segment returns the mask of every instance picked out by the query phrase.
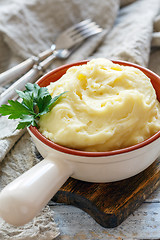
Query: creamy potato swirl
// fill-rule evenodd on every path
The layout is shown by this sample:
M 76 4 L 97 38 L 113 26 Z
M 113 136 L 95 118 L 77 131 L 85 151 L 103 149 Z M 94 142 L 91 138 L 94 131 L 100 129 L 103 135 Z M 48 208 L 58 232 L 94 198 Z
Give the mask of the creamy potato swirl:
M 115 64 L 108 60 L 103 58 L 94 59 L 83 65 L 71 67 L 58 81 L 51 83 L 48 87 L 49 92 L 53 97 L 65 91 L 69 91 L 60 100 L 56 106 L 48 113 L 42 116 L 39 123 L 40 127 L 40 132 L 45 136 L 56 143 L 70 148 L 88 151 L 107 151 L 119 149 L 134 145 L 150 137 L 160 129 L 160 104 L 157 99 L 155 91 L 148 77 L 141 71 L 137 68 Z

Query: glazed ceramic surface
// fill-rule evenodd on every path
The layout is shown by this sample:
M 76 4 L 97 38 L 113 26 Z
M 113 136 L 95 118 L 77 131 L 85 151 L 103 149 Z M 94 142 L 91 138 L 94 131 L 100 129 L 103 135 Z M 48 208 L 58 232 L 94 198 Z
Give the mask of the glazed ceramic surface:
M 85 181 L 92 182 L 96 182 L 100 183 L 103 182 L 107 182 L 118 181 L 132 176 L 139 173 L 145 169 L 159 156 L 160 152 L 160 138 L 141 148 L 124 153 L 115 154 L 107 156 L 80 156 L 76 154 L 69 154 L 62 151 L 58 151 L 52 148 L 38 139 L 33 132 L 29 130 L 29 134 L 30 133 L 35 143 L 38 150 L 43 157 L 58 162 L 55 164 L 63 164 L 67 167 L 63 169 L 66 173 L 66 169 L 69 169 L 70 174 L 69 175 L 74 178 Z M 61 176 L 65 173 L 61 172 Z
M 85 152 L 67 148 L 54 143 L 46 138 L 34 127 L 30 127 L 28 130 L 39 151 L 44 158 L 41 162 L 22 175 L 3 189 L 0 195 L 0 214 L 7 222 L 17 226 L 22 225 L 28 222 L 38 214 L 38 213 L 47 203 L 59 189 L 68 178 L 71 177 L 85 181 L 94 182 L 108 182 L 117 181 L 128 178 L 137 174 L 147 168 L 160 154 L 160 131 L 145 141 L 136 145 L 123 149 L 107 152 Z M 37 83 L 42 87 L 49 85 L 50 82 L 58 80 L 66 71 L 70 67 L 74 65 L 86 64 L 87 61 L 63 66 L 52 71 L 41 78 Z M 141 70 L 150 78 L 157 94 L 158 100 L 160 100 L 160 80 L 159 76 L 144 68 L 136 65 L 120 61 L 113 61 L 116 63 L 123 65 L 127 65 L 139 68 Z

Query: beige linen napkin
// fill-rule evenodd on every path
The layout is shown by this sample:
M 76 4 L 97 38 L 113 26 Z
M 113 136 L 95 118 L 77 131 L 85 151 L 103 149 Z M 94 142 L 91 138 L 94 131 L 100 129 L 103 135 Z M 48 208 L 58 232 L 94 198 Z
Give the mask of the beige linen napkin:
M 82 0 L 25 0 L 21 1 L 17 0 L 2 0 L 0 9 L 0 72 L 17 62 L 46 49 L 50 47 L 55 37 L 62 31 L 71 25 L 87 18 L 93 19 L 105 29 L 105 34 L 100 34 L 86 41 L 68 60 L 64 61 L 56 60 L 50 68 L 53 68 L 62 64 L 80 60 L 88 58 L 99 57 L 117 58 L 147 66 L 150 58 L 151 42 L 155 46 L 155 34 L 152 30 L 159 31 L 159 19 L 157 16 L 160 6 L 160 0 L 126 0 L 121 1 L 117 0 L 101 0 L 97 1 L 89 0 L 84 1 Z M 35 147 L 26 131 L 17 131 L 13 132 L 18 121 L 9 120 L 5 117 L 0 117 L 0 161 L 2 161 L 0 165 L 0 185 L 1 189 L 11 181 L 39 161 L 36 155 L 36 151 Z M 21 228 L 12 227 L 0 220 L 0 239 L 25 240 L 35 239 L 42 240 L 40 239 L 50 240 L 58 235 L 58 230 L 52 218 L 52 214 L 48 206 L 32 221 Z M 158 65 L 154 57 L 149 63 L 152 69 L 152 62 L 155 61 L 154 67 Z M 156 54 L 156 59 L 160 59 L 158 50 L 151 54 Z M 159 42 L 156 40 L 156 47 L 160 46 Z M 153 24 L 155 20 L 155 27 L 153 30 Z
M 133 62 L 139 64 L 143 66 L 147 66 L 148 65 L 153 29 L 153 24 L 156 14 L 158 14 L 159 10 L 160 1 L 155 0 L 149 1 L 151 0 L 139 0 L 123 8 L 119 12 L 119 14 L 116 22 L 114 28 L 110 31 L 102 45 L 94 56 L 98 57 L 103 55 L 108 58 L 115 59 L 121 59 L 126 61 Z

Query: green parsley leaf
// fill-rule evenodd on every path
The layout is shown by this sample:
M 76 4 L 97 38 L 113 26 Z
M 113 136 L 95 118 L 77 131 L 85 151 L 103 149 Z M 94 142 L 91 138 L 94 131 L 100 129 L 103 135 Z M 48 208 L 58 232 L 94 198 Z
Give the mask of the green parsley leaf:
M 30 114 L 30 110 L 24 105 L 18 102 L 19 101 L 8 100 L 8 103 L 11 105 L 2 105 L 0 108 L 0 112 L 3 116 L 10 115 L 9 118 L 11 119 L 15 119 L 20 118 L 24 115 L 28 115 Z
M 33 115 L 24 115 L 20 121 L 19 120 L 19 125 L 18 123 L 17 129 L 23 129 L 23 128 L 31 126 L 31 125 L 34 126 L 38 127 L 38 125 Z
M 43 100 L 41 97 L 39 100 L 37 104 L 37 105 L 39 109 L 39 116 L 47 113 L 47 111 L 48 113 L 50 109 L 49 108 L 52 98 L 51 95 L 47 95 L 49 96 L 44 96 Z
M 56 95 L 53 99 L 52 97 L 50 104 L 48 105 L 49 109 L 52 109 L 58 102 L 58 101 L 63 94 L 69 92 L 67 91 L 66 91 L 62 93 L 57 96 Z
M 22 102 L 21 103 L 17 101 L 9 100 L 8 101 L 9 105 L 2 105 L 0 108 L 0 114 L 3 116 L 9 115 L 8 119 L 20 119 L 17 129 L 22 129 L 26 127 L 33 126 L 39 127 L 38 126 L 38 121 L 40 117 L 50 111 L 58 102 L 58 101 L 62 95 L 67 92 L 64 92 L 53 98 L 51 96 L 48 91 L 49 90 L 45 87 L 39 87 L 39 85 L 35 84 L 27 83 L 25 87 L 26 87 L 26 91 L 20 91 L 16 90 L 16 91 L 20 98 L 22 98 Z
M 33 103 L 34 99 L 33 92 L 28 92 L 26 91 L 24 92 L 16 90 L 16 91 L 19 96 L 19 97 L 23 99 L 23 105 L 24 105 L 32 111 L 34 111 L 33 107 L 34 107 Z

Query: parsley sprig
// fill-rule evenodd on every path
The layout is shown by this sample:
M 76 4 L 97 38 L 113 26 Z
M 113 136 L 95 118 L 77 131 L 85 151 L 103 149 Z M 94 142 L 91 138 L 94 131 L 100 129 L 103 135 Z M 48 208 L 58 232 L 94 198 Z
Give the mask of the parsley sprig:
M 51 96 L 48 91 L 49 90 L 45 87 L 39 87 L 39 85 L 34 83 L 35 84 L 27 83 L 25 86 L 26 90 L 25 91 L 21 91 L 17 90 L 16 91 L 19 96 L 23 100 L 22 102 L 10 100 L 8 100 L 9 105 L 2 105 L 0 108 L 0 114 L 3 116 L 9 115 L 8 119 L 20 119 L 19 124 L 18 124 L 16 129 L 22 129 L 26 127 L 33 126 L 39 127 L 38 126 L 38 121 L 42 115 L 43 115 L 50 111 L 58 102 L 59 98 L 66 92 L 64 92 L 53 98 Z

